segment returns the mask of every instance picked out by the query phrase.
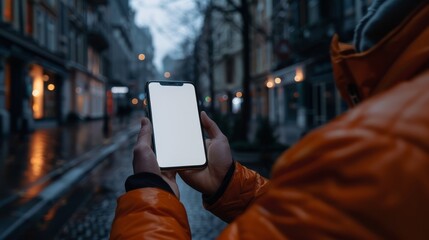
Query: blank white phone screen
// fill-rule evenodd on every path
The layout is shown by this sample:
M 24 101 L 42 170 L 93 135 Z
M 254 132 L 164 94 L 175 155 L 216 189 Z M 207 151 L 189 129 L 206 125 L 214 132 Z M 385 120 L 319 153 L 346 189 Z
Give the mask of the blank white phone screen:
M 154 146 L 158 163 L 161 168 L 200 166 L 206 163 L 206 158 L 203 137 L 197 103 L 196 92 L 193 84 L 188 83 L 184 83 L 180 86 L 162 85 L 158 82 L 152 82 L 148 85 L 154 136 Z

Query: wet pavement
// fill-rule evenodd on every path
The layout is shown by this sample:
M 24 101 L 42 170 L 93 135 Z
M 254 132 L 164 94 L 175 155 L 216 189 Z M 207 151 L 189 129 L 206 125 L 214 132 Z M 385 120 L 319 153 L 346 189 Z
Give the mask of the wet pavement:
M 91 150 L 100 146 L 104 143 L 112 136 L 129 125 L 138 124 L 138 120 L 142 115 L 142 113 L 135 113 L 129 121 L 120 123 L 117 119 L 110 120 L 110 127 L 111 131 L 109 136 L 105 137 L 102 130 L 103 124 L 103 120 L 96 120 L 63 126 L 44 129 L 38 129 L 29 135 L 23 136 L 14 135 L 0 140 L 0 208 L 5 205 L 10 201 L 10 197 L 22 190 L 34 187 L 27 194 L 35 194 L 40 191 L 44 184 L 49 178 L 49 174 L 60 168 L 64 168 L 72 165 L 71 160 Z
M 136 138 L 137 131 L 131 131 L 132 135 L 115 134 L 119 137 L 114 139 L 115 133 L 123 132 L 124 128 L 131 125 L 137 125 L 142 114 L 137 114 L 129 124 L 112 124 L 113 131 L 112 138 L 104 138 L 102 131 L 102 121 L 92 121 L 79 126 L 70 126 L 61 128 L 41 129 L 22 141 L 15 142 L 16 139 L 10 139 L 5 147 L 5 141 L 1 141 L 2 145 L 0 152 L 3 161 L 0 176 L 2 196 L 18 191 L 23 188 L 34 185 L 38 186 L 31 194 L 37 195 L 45 186 L 39 183 L 45 181 L 50 174 L 70 163 L 70 159 L 82 157 L 89 151 L 101 152 L 107 147 L 106 142 L 122 139 L 126 140 L 118 142 L 116 150 L 101 158 L 100 163 L 60 198 L 50 208 L 45 211 L 38 221 L 22 233 L 18 239 L 108 239 L 118 197 L 124 193 L 124 182 L 127 177 L 132 174 L 132 151 Z M 200 194 L 185 184 L 179 178 L 177 179 L 181 194 L 181 200 L 187 210 L 188 217 L 192 233 L 192 239 L 214 239 L 225 228 L 226 224 L 203 208 Z M 257 161 L 246 165 L 266 176 L 268 172 L 266 166 Z M 6 186 L 9 182 L 10 186 Z
M 102 171 L 101 184 L 98 188 L 98 192 L 83 206 L 77 211 L 73 215 L 60 231 L 55 239 L 108 239 L 116 205 L 116 199 L 124 193 L 124 182 L 127 177 L 132 174 L 132 167 L 131 163 L 132 157 L 132 150 L 134 142 L 130 141 L 129 143 L 124 145 L 120 150 L 115 153 L 109 165 Z M 227 224 L 204 209 L 202 205 L 201 194 L 188 186 L 179 178 L 177 179 L 181 195 L 181 200 L 185 207 L 187 212 L 192 234 L 192 239 L 215 239 Z
M 55 240 L 90 239 L 108 239 L 115 212 L 117 198 L 124 193 L 124 183 L 126 178 L 132 174 L 132 151 L 135 141 L 130 141 L 112 155 L 108 165 L 102 170 L 100 170 L 102 176 L 99 179 L 98 191 L 78 210 L 73 215 L 64 225 L 56 236 Z M 177 181 L 179 186 L 181 197 L 181 201 L 184 205 L 186 209 L 193 239 L 196 240 L 211 239 L 215 239 L 227 225 L 227 224 L 203 208 L 202 203 L 201 194 L 188 186 L 178 176 Z M 263 163 L 259 162 L 248 162 L 243 164 L 249 168 L 258 172 L 267 177 L 269 171 Z
M 130 118 L 124 121 L 120 121 L 117 119 L 111 119 L 110 124 L 110 133 L 106 136 L 103 132 L 103 120 L 98 120 L 88 121 L 57 127 L 38 129 L 32 133 L 24 136 L 12 135 L 7 138 L 0 139 L 0 215 L 3 216 L 10 214 L 9 209 L 29 201 L 36 196 L 57 177 L 71 169 L 82 161 L 87 153 L 92 150 L 99 148 L 108 143 L 120 132 L 134 125 L 138 125 L 143 112 L 135 112 Z

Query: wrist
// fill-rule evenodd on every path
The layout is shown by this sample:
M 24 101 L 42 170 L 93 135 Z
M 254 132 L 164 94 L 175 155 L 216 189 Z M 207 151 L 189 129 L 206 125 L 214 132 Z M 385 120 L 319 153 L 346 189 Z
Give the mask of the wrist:
M 141 188 L 150 187 L 158 188 L 164 190 L 173 194 L 175 194 L 174 192 L 168 183 L 160 176 L 156 174 L 148 172 L 140 172 L 142 173 L 137 173 L 128 177 L 126 180 L 125 185 L 126 192 Z
M 235 170 L 235 161 L 232 161 L 231 165 L 230 166 L 217 189 L 211 194 L 203 194 L 203 199 L 205 203 L 211 204 L 215 202 L 222 196 L 229 184 L 234 174 Z

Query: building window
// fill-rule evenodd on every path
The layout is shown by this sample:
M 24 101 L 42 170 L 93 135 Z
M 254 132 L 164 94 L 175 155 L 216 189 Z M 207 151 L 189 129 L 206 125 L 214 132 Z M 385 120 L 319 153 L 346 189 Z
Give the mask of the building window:
M 36 13 L 36 33 L 37 31 L 36 37 L 38 42 L 43 46 L 45 45 L 45 21 L 43 12 L 39 10 L 37 10 Z
M 84 48 L 83 35 L 79 34 L 77 38 L 77 62 L 83 65 L 84 65 Z
M 70 36 L 69 41 L 69 54 L 70 60 L 75 61 L 76 61 L 76 35 L 74 30 L 71 30 L 69 34 Z
M 356 24 L 355 23 L 355 1 L 353 0 L 345 0 L 344 3 L 344 27 L 346 31 L 348 30 L 352 30 L 354 29 Z
M 320 8 L 319 4 L 319 0 L 310 0 L 308 3 L 308 22 L 311 26 L 312 25 L 316 24 L 319 20 L 320 16 L 319 15 L 319 8 Z
M 4 0 L 3 3 L 3 17 L 4 21 L 8 22 L 12 22 L 13 20 L 13 12 L 14 14 L 13 7 L 13 0 Z
M 100 57 L 99 55 L 93 48 L 89 47 L 88 50 L 88 68 L 92 74 L 93 73 L 95 75 L 99 75 L 100 73 Z
M 56 28 L 55 23 L 52 19 L 48 18 L 47 29 L 47 45 L 48 49 L 54 52 L 56 49 Z
M 32 35 L 33 33 L 33 7 L 32 0 L 27 0 L 26 3 L 26 18 L 25 27 L 25 31 L 28 35 Z

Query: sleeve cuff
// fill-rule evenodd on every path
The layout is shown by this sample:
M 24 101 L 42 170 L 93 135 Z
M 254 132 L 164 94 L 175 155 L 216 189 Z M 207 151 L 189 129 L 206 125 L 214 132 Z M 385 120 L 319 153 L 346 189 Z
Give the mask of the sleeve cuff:
M 174 196 L 174 193 L 170 186 L 164 180 L 162 177 L 156 174 L 147 172 L 141 172 L 143 173 L 139 173 L 129 176 L 127 179 L 125 183 L 125 188 L 127 192 L 133 190 L 141 188 L 150 187 L 159 188 L 166 191 L 172 193 Z
M 203 201 L 208 204 L 210 205 L 216 202 L 224 193 L 231 180 L 235 170 L 235 161 L 233 161 L 224 178 L 220 186 L 216 192 L 212 195 L 210 196 L 203 194 Z

